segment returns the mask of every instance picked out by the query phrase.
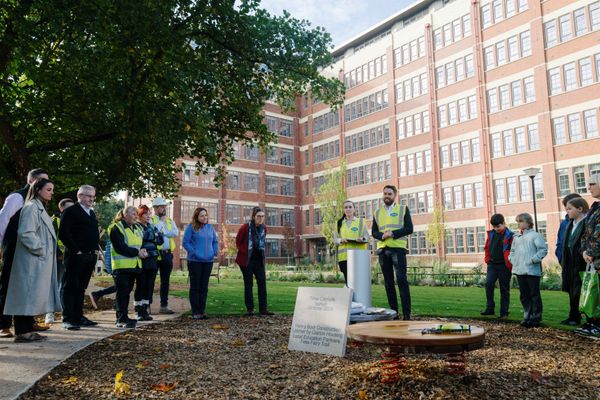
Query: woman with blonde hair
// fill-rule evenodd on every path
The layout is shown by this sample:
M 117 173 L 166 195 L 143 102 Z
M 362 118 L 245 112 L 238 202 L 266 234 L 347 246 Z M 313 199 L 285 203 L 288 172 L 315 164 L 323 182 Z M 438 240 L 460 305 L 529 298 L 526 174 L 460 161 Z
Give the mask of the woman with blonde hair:
M 520 325 L 527 328 L 538 327 L 542 318 L 542 302 L 540 290 L 541 268 L 542 268 L 541 261 L 547 255 L 548 249 L 547 244 L 539 233 L 533 229 L 533 219 L 531 215 L 527 213 L 522 213 L 517 216 L 518 230 L 514 236 L 509 256 L 509 260 L 513 267 L 512 272 L 517 276 L 520 292 L 520 298 L 524 311 L 524 317 Z

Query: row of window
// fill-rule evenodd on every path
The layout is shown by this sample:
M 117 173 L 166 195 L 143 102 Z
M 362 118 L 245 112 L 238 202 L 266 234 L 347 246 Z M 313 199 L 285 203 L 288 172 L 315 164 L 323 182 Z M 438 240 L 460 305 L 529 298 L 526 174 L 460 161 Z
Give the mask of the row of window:
M 345 152 L 348 154 L 360 151 L 387 143 L 390 141 L 389 128 L 389 124 L 386 124 L 350 135 L 345 137 Z
M 319 116 L 313 119 L 313 134 L 317 134 L 324 131 L 334 127 L 339 126 L 339 110 L 335 110 Z M 308 135 L 307 131 L 305 127 L 305 136 L 309 136 Z
M 294 179 L 267 175 L 266 178 L 266 193 L 268 194 L 288 196 L 294 196 Z
M 400 200 L 400 204 L 407 206 L 411 214 L 417 214 L 432 213 L 435 205 L 433 198 L 433 191 L 424 191 L 415 193 L 407 194 L 402 194 L 399 196 Z
M 351 71 L 344 74 L 344 81 L 346 88 L 351 88 L 373 79 L 387 73 L 388 69 L 387 61 L 387 57 L 385 54 L 362 65 Z
M 285 137 L 294 137 L 294 122 L 289 120 L 275 117 L 271 116 L 266 116 L 266 124 L 268 131 Z
M 471 22 L 470 15 L 467 14 L 433 31 L 434 49 L 439 49 L 449 45 L 471 35 Z
M 259 175 L 251 173 L 244 173 L 236 171 L 228 171 L 226 182 L 227 188 L 231 190 L 242 190 L 246 192 L 253 192 L 257 193 L 259 189 Z
M 391 179 L 391 164 L 390 159 L 362 166 L 351 168 L 346 171 L 346 186 L 348 187 L 379 182 Z
M 483 207 L 483 186 L 481 182 L 477 182 L 471 184 L 459 185 L 443 188 L 442 193 L 444 206 L 446 210 L 452 210 L 477 207 Z
M 447 255 L 448 254 L 477 253 L 483 253 L 486 240 L 486 232 L 485 227 L 481 226 L 477 227 L 459 228 L 450 229 L 446 229 L 444 242 Z
M 388 96 L 388 89 L 384 89 L 375 93 L 352 102 L 344 106 L 344 121 L 347 122 L 357 119 L 388 107 L 389 103 Z
M 592 164 L 573 167 L 569 170 L 569 168 L 558 169 L 557 172 L 558 188 L 561 197 L 573 192 L 583 194 L 587 193 L 587 184 L 589 177 L 600 174 L 600 163 L 596 163 Z M 572 177 L 573 185 L 571 186 L 570 177 Z
M 532 54 L 531 39 L 531 35 L 529 29 L 519 34 L 515 35 L 484 48 L 483 52 L 484 56 L 484 62 L 486 71 L 531 55 Z
M 546 48 L 549 48 L 570 40 L 574 38 L 586 34 L 587 32 L 600 29 L 600 1 L 596 1 L 586 7 L 582 7 L 557 18 L 544 23 L 545 42 Z
M 288 226 L 293 227 L 295 222 L 293 209 L 280 209 L 272 207 L 266 207 L 265 210 L 266 217 L 265 222 L 267 226 Z
M 396 121 L 397 126 L 398 140 L 417 135 L 429 132 L 430 130 L 429 111 L 425 110 L 425 111 L 408 116 L 404 118 L 401 118 Z
M 254 146 L 248 145 L 243 145 L 237 142 L 233 144 L 234 155 L 236 159 L 241 159 L 253 161 L 259 161 L 260 153 L 258 148 Z
M 469 54 L 440 66 L 436 67 L 435 71 L 436 77 L 436 87 L 441 88 L 474 76 L 473 54 Z
M 476 96 L 472 95 L 449 103 L 438 106 L 438 118 L 440 127 L 444 127 L 467 121 L 472 119 L 476 119 L 478 115 Z
M 531 177 L 524 175 L 520 176 L 496 179 L 493 180 L 493 184 L 495 193 L 496 204 L 501 204 L 512 203 L 520 201 L 531 201 Z M 542 199 L 544 198 L 542 173 L 540 173 L 534 178 L 535 186 L 535 194 L 536 199 Z
M 574 90 L 600 81 L 600 53 L 594 55 L 594 62 L 592 62 L 592 56 L 581 59 L 576 62 L 571 62 L 561 66 L 548 70 L 548 82 L 550 95 L 554 95 L 563 92 Z M 595 74 L 593 70 L 595 64 Z
M 528 4 L 527 0 L 495 0 L 481 7 L 481 17 L 483 28 L 484 29 L 489 27 L 496 23 L 498 23 L 519 13 L 526 11 L 528 8 Z
M 206 209 L 208 214 L 209 223 L 216 224 L 220 222 L 219 209 L 218 203 L 197 201 L 181 200 L 181 223 L 187 223 L 191 222 L 195 209 L 199 207 L 202 207 Z M 251 216 L 252 208 L 253 207 L 249 206 L 249 211 Z
M 552 125 L 554 141 L 554 145 L 558 145 L 598 137 L 598 118 L 596 109 L 586 110 L 586 111 L 569 114 L 566 116 L 557 117 L 552 119 Z
M 427 93 L 428 91 L 427 77 L 427 73 L 422 73 L 411 78 L 407 79 L 402 82 L 396 83 L 395 88 L 396 99 L 396 103 L 412 99 Z
M 447 145 L 440 146 L 440 160 L 442 168 L 446 168 L 466 164 L 473 162 L 479 162 L 481 159 L 479 138 L 474 138 L 469 140 L 465 140 Z
M 491 134 L 491 146 L 492 158 L 496 158 L 529 151 L 539 150 L 540 146 L 538 128 L 538 123 L 528 124 L 530 125 L 505 130 L 501 132 L 495 132 Z
M 192 165 L 185 164 L 183 167 L 182 180 L 182 186 L 188 186 L 206 188 L 214 188 L 216 187 L 214 183 L 215 175 L 215 168 L 210 168 L 208 174 L 196 174 L 196 167 Z
M 399 176 L 410 176 L 427 172 L 431 172 L 432 166 L 431 150 L 428 150 L 416 152 L 417 153 L 399 156 Z
M 266 156 L 266 162 L 270 164 L 277 164 L 287 166 L 294 166 L 294 151 L 290 149 L 286 149 L 272 146 L 268 150 Z
M 395 68 L 405 65 L 422 57 L 426 55 L 425 43 L 424 36 L 420 37 L 395 49 L 394 50 L 394 64 Z
M 489 113 L 492 113 L 529 103 L 536 100 L 534 80 L 533 76 L 529 76 L 500 86 L 496 88 L 487 89 L 488 107 Z
M 313 163 L 320 163 L 340 156 L 340 143 L 339 139 L 328 143 L 313 147 Z

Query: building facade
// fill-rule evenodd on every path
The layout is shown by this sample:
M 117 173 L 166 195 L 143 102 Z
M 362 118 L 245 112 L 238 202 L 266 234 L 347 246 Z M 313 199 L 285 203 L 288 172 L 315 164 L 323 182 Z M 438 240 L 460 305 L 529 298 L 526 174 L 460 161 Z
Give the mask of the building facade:
M 338 111 L 309 96 L 298 98 L 295 114 L 284 114 L 273 104 L 264 105 L 265 123 L 280 138 L 267 155 L 240 145 L 224 186 L 215 189 L 211 176 L 195 176 L 192 160 L 183 160 L 182 187 L 170 211 L 182 228 L 188 223 L 196 206 L 208 207 L 212 222 L 225 225 L 232 235 L 257 203 L 266 208 L 269 231 L 267 255 L 272 261 L 285 262 L 287 255 L 321 261 L 326 247 L 320 232 L 321 215 L 312 193 L 322 184 L 327 165 L 335 168 L 343 157 L 347 161 L 347 196 L 356 202 L 360 214 L 371 220 L 374 210 L 379 207 L 383 185 L 394 184 L 399 188 L 399 200 L 409 206 L 416 230 L 410 239 L 410 257 L 441 256 L 457 267 L 481 263 L 489 216 L 502 212 L 511 224 L 520 212 L 533 212 L 533 196 L 536 202 L 539 228 L 553 249 L 560 220 L 564 217 L 560 199 L 567 193 L 578 192 L 590 202 L 586 186 L 588 176 L 600 172 L 598 119 L 600 96 L 600 1 L 530 0 L 433 1 L 420 0 L 334 50 L 334 64 L 323 73 L 343 79 L 347 88 L 345 103 Z M 444 205 L 447 230 L 445 240 L 436 246 L 428 245 L 425 234 L 436 204 Z M 532 194 L 532 181 L 522 170 L 531 167 L 539 168 Z

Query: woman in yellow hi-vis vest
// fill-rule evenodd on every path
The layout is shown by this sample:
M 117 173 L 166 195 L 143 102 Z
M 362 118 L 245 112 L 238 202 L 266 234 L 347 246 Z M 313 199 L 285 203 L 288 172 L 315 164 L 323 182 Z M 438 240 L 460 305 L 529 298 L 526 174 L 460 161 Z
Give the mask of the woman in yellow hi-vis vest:
M 346 200 L 343 205 L 344 215 L 337 221 L 337 229 L 335 233 L 335 242 L 338 246 L 337 255 L 338 253 L 338 265 L 344 276 L 345 283 L 347 284 L 347 252 L 351 249 L 357 249 L 366 250 L 368 247 L 368 240 L 369 236 L 366 224 L 363 218 L 356 216 L 356 209 L 354 204 L 351 200 Z
M 128 318 L 128 309 L 130 294 L 133 288 L 136 275 L 141 273 L 141 259 L 147 258 L 147 250 L 142 248 L 143 238 L 143 232 L 140 226 L 136 223 L 137 211 L 136 207 L 128 206 L 117 214 L 114 221 L 108 229 L 111 243 L 111 257 L 112 273 L 116 288 L 116 327 L 135 328 L 137 320 Z

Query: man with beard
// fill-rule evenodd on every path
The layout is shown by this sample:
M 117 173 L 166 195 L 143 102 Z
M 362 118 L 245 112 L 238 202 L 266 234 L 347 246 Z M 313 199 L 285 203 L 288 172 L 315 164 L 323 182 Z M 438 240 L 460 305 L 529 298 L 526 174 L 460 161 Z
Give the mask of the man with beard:
M 398 282 L 402 307 L 403 320 L 410 320 L 411 310 L 411 301 L 409 287 L 407 279 L 407 265 L 406 256 L 408 248 L 408 241 L 407 236 L 413 232 L 413 225 L 408 208 L 395 202 L 397 191 L 396 187 L 392 185 L 386 185 L 383 190 L 383 197 L 384 207 L 375 210 L 372 228 L 372 235 L 377 241 L 377 252 L 379 256 L 379 261 L 384 280 L 385 288 L 390 308 L 398 312 L 398 303 L 395 286 L 394 271 Z

